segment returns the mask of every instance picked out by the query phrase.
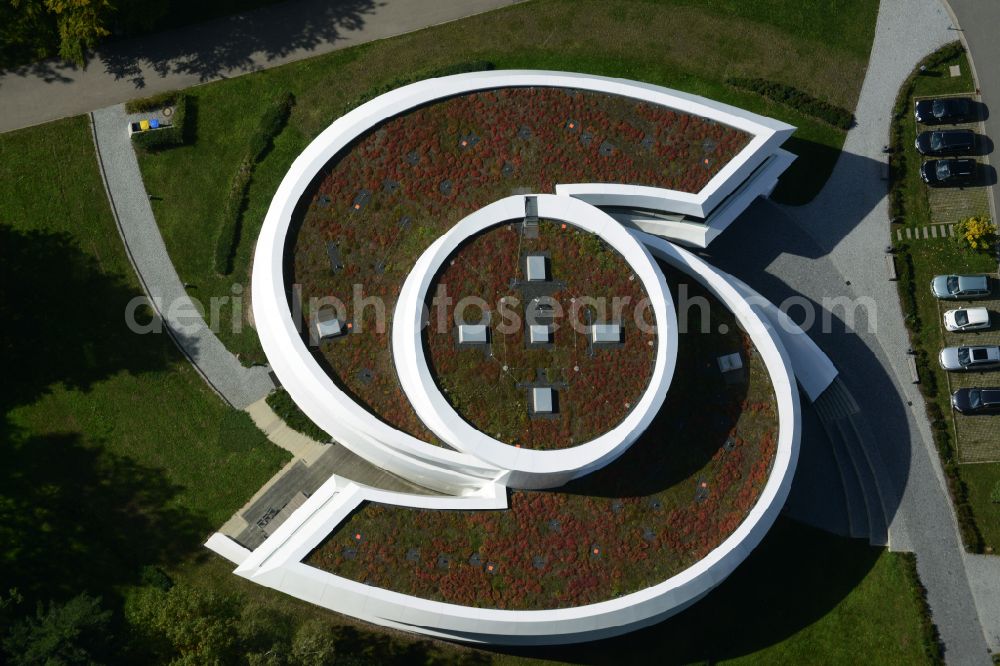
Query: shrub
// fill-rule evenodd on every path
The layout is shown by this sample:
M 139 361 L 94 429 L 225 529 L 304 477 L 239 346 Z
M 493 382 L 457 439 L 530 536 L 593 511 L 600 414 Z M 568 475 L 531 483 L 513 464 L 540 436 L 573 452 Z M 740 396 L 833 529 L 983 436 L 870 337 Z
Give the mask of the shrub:
M 848 130 L 853 124 L 854 118 L 851 112 L 843 108 L 812 96 L 798 89 L 788 85 L 759 78 L 728 78 L 727 83 L 735 87 L 747 90 L 761 95 L 773 101 L 783 104 L 801 112 L 819 119 L 841 129 Z
M 131 100 L 125 103 L 125 111 L 128 113 L 135 113 L 153 111 L 158 110 L 171 105 L 176 101 L 179 95 L 178 91 L 169 91 L 150 96 Z
M 973 250 L 988 252 L 995 246 L 997 239 L 997 226 L 986 216 L 974 216 L 959 222 L 956 227 L 957 232 L 955 238 L 960 245 L 969 247 Z
M 273 104 L 266 109 L 250 139 L 246 156 L 239 164 L 222 211 L 222 218 L 215 248 L 215 270 L 222 275 L 228 275 L 232 270 L 232 263 L 240 238 L 242 216 L 250 183 L 254 168 L 270 149 L 275 138 L 284 128 L 295 100 L 291 93 L 285 93 Z
M 912 553 L 900 553 L 899 555 L 904 563 L 904 569 L 913 591 L 915 600 L 919 609 L 923 649 L 930 664 L 944 664 L 943 647 L 938 630 L 932 619 L 931 610 L 927 601 L 927 592 L 920 579 L 916 565 L 916 556 Z
M 329 435 L 315 424 L 302 412 L 284 389 L 278 389 L 267 396 L 266 402 L 271 408 L 288 426 L 312 439 L 322 442 L 329 442 L 331 439 Z
M 215 248 L 215 270 L 222 275 L 228 275 L 232 270 L 232 262 L 240 236 L 240 222 L 253 169 L 253 161 L 249 158 L 243 158 L 231 183 L 229 192 L 222 210 L 222 218 Z
M 1000 503 L 1000 479 L 994 485 L 991 492 L 990 498 L 991 502 L 996 503 Z
M 147 151 L 157 151 L 185 144 L 190 135 L 190 130 L 187 126 L 189 116 L 187 112 L 188 99 L 186 95 L 181 95 L 176 100 L 174 111 L 171 120 L 171 125 L 165 128 L 134 134 L 132 138 L 135 146 Z
M 266 109 L 255 132 L 251 135 L 249 143 L 248 154 L 255 163 L 261 160 L 271 147 L 275 138 L 283 130 L 296 99 L 289 91 L 281 96 L 277 102 Z

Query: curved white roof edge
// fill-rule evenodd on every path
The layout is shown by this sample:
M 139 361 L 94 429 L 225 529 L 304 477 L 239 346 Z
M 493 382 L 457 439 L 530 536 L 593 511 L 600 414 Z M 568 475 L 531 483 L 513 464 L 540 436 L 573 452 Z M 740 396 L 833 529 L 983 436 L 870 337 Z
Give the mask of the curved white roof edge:
M 544 86 L 583 89 L 633 97 L 722 122 L 754 134 L 750 144 L 725 166 L 697 196 L 707 200 L 723 191 L 741 173 L 753 170 L 794 128 L 787 124 L 721 103 L 650 84 L 584 74 L 525 70 L 511 70 L 468 73 L 422 81 L 388 92 L 356 108 L 332 123 L 297 157 L 277 189 L 262 226 L 254 258 L 252 297 L 255 320 L 269 325 L 258 325 L 258 335 L 272 368 L 292 398 L 309 418 L 349 449 L 377 465 L 427 487 L 447 493 L 469 493 L 495 480 L 506 478 L 505 471 L 462 453 L 431 445 L 392 427 L 354 402 L 317 364 L 295 327 L 284 291 L 283 254 L 292 214 L 310 183 L 334 156 L 365 131 L 387 119 L 427 102 L 471 91 L 514 86 Z M 689 201 L 691 194 L 675 193 Z M 670 190 L 659 190 L 669 199 Z
M 433 498 L 382 491 L 350 483 L 338 488 L 337 478 L 331 479 L 286 521 L 266 542 L 245 559 L 236 572 L 256 582 L 319 605 L 380 624 L 456 640 L 500 644 L 552 644 L 590 640 L 624 633 L 672 615 L 701 597 L 725 579 L 760 542 L 777 517 L 788 494 L 797 462 L 801 430 L 800 405 L 790 358 L 780 336 L 760 306 L 748 302 L 728 277 L 696 256 L 664 240 L 652 236 L 643 239 L 654 256 L 694 277 L 730 308 L 752 340 L 768 369 L 778 404 L 779 431 L 775 458 L 768 480 L 756 504 L 736 530 L 704 558 L 682 572 L 654 586 L 618 598 L 584 606 L 549 610 L 516 611 L 474 608 L 423 599 L 366 585 L 303 564 L 301 560 L 337 526 L 362 500 L 444 508 L 481 508 L 491 502 L 498 507 L 503 494 L 498 487 L 493 497 Z
M 511 196 L 488 205 L 462 219 L 427 250 L 419 259 L 403 285 L 393 319 L 393 354 L 401 384 L 421 421 L 446 443 L 492 465 L 511 472 L 505 479 L 506 486 L 516 488 L 551 488 L 596 470 L 617 458 L 644 432 L 661 407 L 674 372 L 678 346 L 676 313 L 664 276 L 646 248 L 623 227 L 597 208 L 576 199 L 550 194 L 533 195 L 539 218 L 566 222 L 598 236 L 621 255 L 641 282 L 650 300 L 657 332 L 654 364 L 649 383 L 637 403 L 618 425 L 594 439 L 565 449 L 548 451 L 514 447 L 474 428 L 450 405 L 438 387 L 425 357 L 422 333 L 424 322 L 424 305 L 434 277 L 447 259 L 469 237 L 498 225 L 524 218 L 526 194 Z
M 646 209 L 669 214 L 677 211 L 671 209 L 672 201 L 668 198 L 658 198 L 654 195 L 645 197 L 640 201 L 627 194 L 619 195 L 612 193 L 597 194 L 584 191 L 575 191 L 574 186 L 556 185 L 556 192 L 576 197 L 593 204 L 619 208 L 608 212 L 615 220 L 627 226 L 692 247 L 705 248 L 727 228 L 759 196 L 769 196 L 777 184 L 778 178 L 794 160 L 796 156 L 779 148 L 766 160 L 766 164 L 729 196 L 727 200 L 715 208 L 704 222 L 662 219 L 640 209 Z M 634 206 L 641 210 L 628 210 Z

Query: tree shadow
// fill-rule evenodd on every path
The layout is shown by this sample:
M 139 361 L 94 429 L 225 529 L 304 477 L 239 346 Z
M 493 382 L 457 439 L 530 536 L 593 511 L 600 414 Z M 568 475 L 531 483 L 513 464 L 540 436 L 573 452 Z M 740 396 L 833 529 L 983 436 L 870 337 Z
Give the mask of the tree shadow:
M 322 44 L 341 40 L 344 34 L 361 29 L 365 23 L 366 16 L 372 14 L 379 5 L 375 0 L 342 0 L 338 2 L 323 2 L 319 0 L 293 0 L 197 25 L 110 44 L 99 50 L 97 57 L 107 72 L 119 79 L 130 79 L 137 89 L 145 87 L 147 76 L 165 77 L 170 74 L 196 74 L 201 82 L 221 76 L 254 71 L 261 67 L 253 61 L 256 54 L 271 62 L 299 50 L 313 50 Z
M 171 368 L 179 359 L 171 342 L 162 336 L 138 335 L 127 328 L 124 313 L 129 302 L 138 295 L 138 288 L 103 267 L 95 256 L 81 250 L 78 238 L 66 233 L 16 229 L 0 224 L 0 340 L 5 356 L 5 375 L 0 394 L 0 541 L 6 546 L 0 589 L 18 588 L 28 601 L 72 596 L 83 589 L 108 596 L 118 584 L 133 582 L 144 564 L 166 564 L 190 549 L 210 527 L 200 518 L 172 505 L 181 489 L 171 484 L 162 471 L 144 466 L 127 457 L 103 452 L 103 440 L 73 432 L 29 433 L 18 426 L 10 411 L 35 402 L 55 386 L 83 391 L 120 372 L 143 374 Z
M 0 383 L 0 409 L 4 414 L 16 405 L 32 403 L 56 383 L 74 389 L 88 389 L 93 383 L 122 370 L 136 374 L 158 370 L 169 366 L 176 358 L 169 344 L 151 344 L 145 335 L 130 344 L 128 336 L 138 335 L 129 330 L 125 318 L 127 305 L 141 293 L 122 278 L 105 272 L 96 258 L 80 249 L 78 240 L 69 234 L 35 230 L 23 231 L 0 224 L 0 319 L 5 323 L 0 329 L 0 341 L 6 360 L 4 381 Z M 140 324 L 153 320 L 152 309 L 143 306 L 137 309 L 136 319 Z
M 77 433 L 57 433 L 29 437 L 7 422 L 0 426 L 4 464 L 0 469 L 0 536 L 8 554 L 0 578 L 0 589 L 17 588 L 31 607 L 36 600 L 70 598 L 84 589 L 103 595 L 113 594 L 117 586 L 139 582 L 143 565 L 172 565 L 195 547 L 211 527 L 204 518 L 173 505 L 182 488 L 171 483 L 161 470 L 146 467 L 129 458 L 104 452 L 98 442 L 84 444 Z

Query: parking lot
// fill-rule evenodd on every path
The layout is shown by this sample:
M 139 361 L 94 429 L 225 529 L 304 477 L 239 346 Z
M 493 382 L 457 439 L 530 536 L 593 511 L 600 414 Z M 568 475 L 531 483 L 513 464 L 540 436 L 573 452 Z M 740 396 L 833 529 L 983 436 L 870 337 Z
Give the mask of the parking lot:
M 931 212 L 933 224 L 952 224 L 969 217 L 979 215 L 986 215 L 990 214 L 987 186 L 992 184 L 996 177 L 996 172 L 989 164 L 988 153 L 992 146 L 992 142 L 985 134 L 982 121 L 978 120 L 974 122 L 953 125 L 933 126 L 920 124 L 916 127 L 918 132 L 937 129 L 969 129 L 975 132 L 981 137 L 979 146 L 981 154 L 974 156 L 980 164 L 978 171 L 978 183 L 967 187 L 928 187 L 928 202 Z M 965 93 L 952 97 L 968 97 L 981 105 L 981 96 Z M 929 98 L 916 96 L 916 101 Z M 951 97 L 947 95 L 940 95 L 935 98 Z
M 980 345 L 1000 345 L 1000 290 L 995 280 L 993 286 L 994 293 L 991 298 L 972 301 L 946 302 L 941 300 L 938 305 L 940 316 L 939 321 L 945 346 Z M 1000 416 L 967 416 L 953 411 L 958 444 L 960 462 L 981 462 L 1000 461 Z M 965 307 L 986 307 L 991 313 L 991 328 L 983 331 L 960 333 L 949 332 L 944 329 L 943 314 L 946 310 Z M 1000 371 L 983 372 L 947 372 L 949 393 L 959 388 L 974 387 L 1000 386 Z

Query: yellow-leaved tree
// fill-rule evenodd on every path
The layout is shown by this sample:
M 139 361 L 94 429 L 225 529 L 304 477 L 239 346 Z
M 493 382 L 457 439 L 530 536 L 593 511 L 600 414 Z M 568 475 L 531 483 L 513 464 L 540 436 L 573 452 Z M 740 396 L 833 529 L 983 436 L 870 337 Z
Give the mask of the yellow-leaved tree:
M 992 222 L 988 216 L 982 215 L 968 218 L 959 222 L 956 228 L 956 238 L 960 245 L 969 247 L 974 250 L 988 252 L 995 246 L 997 239 L 997 225 Z

